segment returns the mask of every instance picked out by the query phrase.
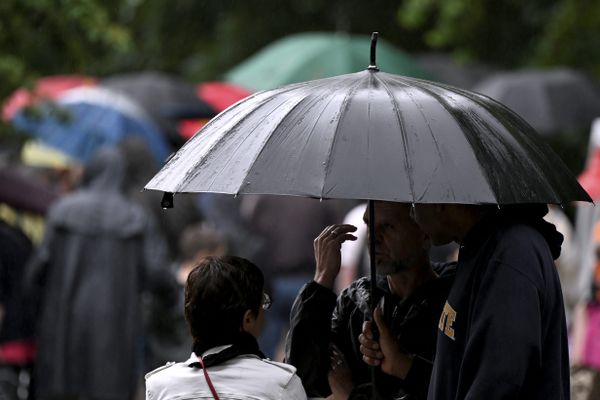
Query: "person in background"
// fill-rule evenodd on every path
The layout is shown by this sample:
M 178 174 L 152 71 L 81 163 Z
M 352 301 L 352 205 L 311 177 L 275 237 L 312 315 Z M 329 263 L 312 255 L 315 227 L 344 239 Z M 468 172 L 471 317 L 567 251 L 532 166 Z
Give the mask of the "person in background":
M 314 260 L 312 249 L 312 242 L 324 226 L 333 223 L 338 218 L 337 202 L 331 200 L 322 202 L 307 198 L 288 196 L 258 195 L 254 196 L 243 196 L 242 213 L 255 233 L 262 241 L 262 247 L 255 260 L 264 268 L 266 283 L 275 301 L 270 317 L 266 324 L 263 334 L 259 340 L 267 356 L 279 361 L 283 359 L 282 342 L 288 327 L 291 306 L 302 285 L 311 278 Z
M 23 292 L 23 280 L 26 264 L 33 250 L 33 245 L 30 239 L 18 228 L 9 225 L 0 219 L 0 398 L 8 400 L 27 399 L 29 395 L 31 373 L 35 358 L 34 327 L 35 318 L 32 298 Z
M 124 184 L 127 161 L 117 148 L 102 148 L 85 167 L 81 186 L 54 203 L 48 211 L 44 238 L 27 267 L 27 278 L 29 292 L 40 297 L 36 335 L 37 355 L 34 373 L 36 399 L 63 398 L 107 399 L 131 399 L 140 385 L 143 365 L 143 334 L 141 294 L 144 290 L 158 290 L 159 286 L 175 284 L 167 269 L 166 247 L 154 224 L 152 217 L 141 207 L 126 197 Z
M 146 320 L 148 333 L 146 343 L 148 351 L 146 359 L 146 370 L 151 370 L 169 361 L 183 359 L 189 356 L 192 346 L 192 341 L 189 335 L 184 315 L 184 289 L 187 278 L 191 270 L 199 264 L 205 257 L 212 256 L 219 257 L 225 255 L 227 248 L 224 238 L 216 231 L 205 223 L 197 223 L 186 227 L 181 234 L 179 244 L 179 257 L 171 266 L 170 271 L 178 283 L 175 294 L 169 291 L 162 293 L 148 293 L 145 297 Z
M 267 360 L 259 348 L 257 340 L 265 320 L 265 312 L 271 305 L 270 297 L 264 292 L 264 278 L 259 268 L 248 260 L 233 256 L 204 258 L 188 275 L 185 291 L 185 316 L 193 341 L 193 352 L 187 361 L 169 364 L 146 374 L 146 399 L 151 400 L 194 398 L 300 400 L 307 398 L 293 366 Z

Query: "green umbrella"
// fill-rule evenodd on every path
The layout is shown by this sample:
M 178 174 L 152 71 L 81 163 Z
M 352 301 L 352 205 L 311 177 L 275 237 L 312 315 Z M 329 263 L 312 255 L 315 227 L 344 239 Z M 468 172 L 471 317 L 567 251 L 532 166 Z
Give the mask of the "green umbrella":
M 364 70 L 369 62 L 370 35 L 353 35 L 342 33 L 314 32 L 296 34 L 277 40 L 225 74 L 225 80 L 255 91 L 271 89 L 284 85 L 340 75 Z M 380 67 L 389 73 L 432 80 L 432 76 L 406 53 L 388 42 L 380 40 L 377 49 L 377 60 Z

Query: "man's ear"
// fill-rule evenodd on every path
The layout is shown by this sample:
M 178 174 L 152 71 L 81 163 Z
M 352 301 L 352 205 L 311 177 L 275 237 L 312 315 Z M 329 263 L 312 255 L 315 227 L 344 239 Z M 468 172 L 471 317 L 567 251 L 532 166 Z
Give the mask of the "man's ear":
M 244 314 L 242 324 L 242 330 L 246 332 L 250 332 L 252 330 L 256 320 L 256 317 L 252 311 L 253 310 L 247 309 Z

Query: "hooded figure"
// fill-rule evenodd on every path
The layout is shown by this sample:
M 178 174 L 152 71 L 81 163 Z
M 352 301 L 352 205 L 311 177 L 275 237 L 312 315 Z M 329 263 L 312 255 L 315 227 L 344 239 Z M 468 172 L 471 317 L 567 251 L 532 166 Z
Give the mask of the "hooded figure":
M 123 194 L 126 165 L 123 157 L 117 150 L 105 149 L 99 151 L 84 171 L 81 188 L 59 200 L 49 210 L 44 240 L 30 265 L 30 282 L 39 290 L 40 302 L 37 343 L 38 355 L 35 374 L 36 396 L 40 399 L 69 396 L 93 399 L 125 399 L 133 397 L 142 369 L 142 315 L 139 294 L 153 282 L 166 282 L 166 248 L 147 213 Z

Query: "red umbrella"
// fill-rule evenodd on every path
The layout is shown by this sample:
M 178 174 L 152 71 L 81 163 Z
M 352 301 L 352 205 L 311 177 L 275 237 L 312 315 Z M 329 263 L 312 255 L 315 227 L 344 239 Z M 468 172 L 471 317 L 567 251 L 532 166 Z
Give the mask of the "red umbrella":
M 221 112 L 236 102 L 245 98 L 252 93 L 246 89 L 231 83 L 215 81 L 199 83 L 196 87 L 196 93 L 199 98 L 207 103 L 217 112 Z M 182 137 L 186 140 L 190 138 L 203 126 L 207 123 L 209 119 L 187 119 L 181 121 L 178 125 L 178 129 Z
M 2 118 L 7 121 L 12 119 L 15 113 L 22 108 L 42 100 L 56 100 L 59 95 L 66 90 L 82 86 L 92 86 L 96 84 L 96 78 L 83 75 L 56 75 L 42 78 L 39 79 L 31 89 L 21 88 L 17 90 L 4 102 L 2 110 Z
M 243 99 L 252 93 L 246 89 L 231 83 L 215 81 L 205 82 L 197 85 L 196 92 L 199 98 L 202 99 L 208 103 L 219 113 L 238 101 Z

